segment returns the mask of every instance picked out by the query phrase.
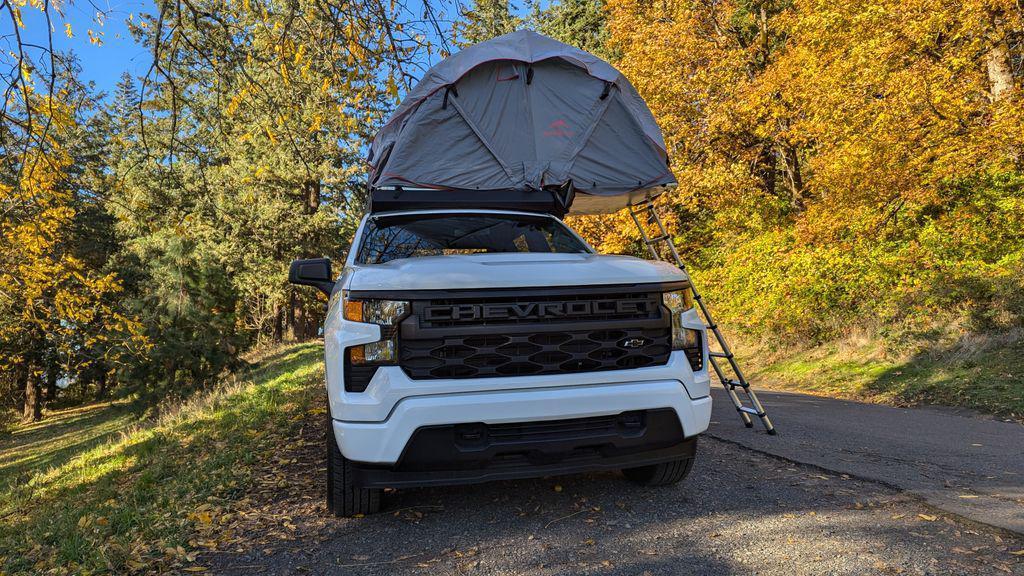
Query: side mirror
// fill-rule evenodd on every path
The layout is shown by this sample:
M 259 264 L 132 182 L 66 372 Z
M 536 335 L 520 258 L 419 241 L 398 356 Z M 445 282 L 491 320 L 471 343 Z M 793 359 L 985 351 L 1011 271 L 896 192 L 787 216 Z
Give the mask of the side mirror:
M 295 260 L 291 263 L 289 273 L 289 282 L 293 284 L 312 286 L 320 290 L 329 296 L 334 288 L 334 282 L 331 270 L 331 262 L 329 258 L 316 258 Z

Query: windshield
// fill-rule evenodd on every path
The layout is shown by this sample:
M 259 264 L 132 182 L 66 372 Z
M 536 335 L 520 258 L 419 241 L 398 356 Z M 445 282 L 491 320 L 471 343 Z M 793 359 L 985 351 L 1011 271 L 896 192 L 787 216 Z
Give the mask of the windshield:
M 410 214 L 391 216 L 379 216 L 368 220 L 357 257 L 357 264 L 379 264 L 398 259 L 425 256 L 523 252 L 558 253 L 589 253 L 588 248 L 560 222 L 551 217 L 511 214 Z

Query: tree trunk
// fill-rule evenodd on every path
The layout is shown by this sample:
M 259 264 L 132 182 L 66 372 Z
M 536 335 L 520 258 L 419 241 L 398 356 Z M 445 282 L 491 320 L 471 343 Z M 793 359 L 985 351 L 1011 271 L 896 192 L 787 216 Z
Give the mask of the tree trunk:
M 29 366 L 27 372 L 29 373 L 25 379 L 25 389 L 23 415 L 23 422 L 35 422 L 41 420 L 42 414 L 42 385 L 39 375 Z
M 107 393 L 108 375 L 106 368 L 101 368 L 97 380 L 97 388 L 95 397 L 97 401 L 104 399 Z
M 790 205 L 797 212 L 803 212 L 806 208 L 803 180 L 799 162 L 799 157 L 795 147 L 787 144 L 781 144 L 779 147 L 780 154 L 783 164 L 783 170 L 790 193 Z
M 27 391 L 28 387 L 27 386 L 29 378 L 27 365 L 23 362 L 22 363 L 16 364 L 14 370 L 14 380 L 17 392 L 22 394 Z
M 50 362 L 47 364 L 46 377 L 46 400 L 49 404 L 55 401 L 58 393 L 57 380 L 58 382 L 58 368 L 56 362 Z
M 760 147 L 755 168 L 755 175 L 761 180 L 764 192 L 769 196 L 775 196 L 777 191 L 776 188 L 777 166 L 776 156 L 770 145 L 765 144 Z
M 295 287 L 289 289 L 289 300 L 285 315 L 285 327 L 286 331 L 293 339 L 297 337 L 296 333 L 298 300 L 295 293 Z
M 1000 41 L 991 48 L 986 56 L 988 77 L 990 84 L 990 97 L 993 102 L 1004 99 L 1013 88 L 1013 78 L 1010 60 L 1010 53 L 1005 41 Z
M 1009 48 L 1006 35 L 1006 24 L 1002 13 L 997 12 L 991 16 L 992 22 L 992 45 L 986 55 L 986 62 L 987 72 L 990 88 L 990 98 L 994 102 L 1004 99 L 1014 87 L 1014 81 Z
M 317 211 L 321 202 L 321 185 L 319 181 L 314 181 L 307 181 L 303 184 L 304 200 L 304 207 L 306 214 L 311 215 Z
M 284 315 L 283 310 L 280 304 L 275 304 L 272 339 L 275 343 L 279 343 L 283 341 L 284 327 Z

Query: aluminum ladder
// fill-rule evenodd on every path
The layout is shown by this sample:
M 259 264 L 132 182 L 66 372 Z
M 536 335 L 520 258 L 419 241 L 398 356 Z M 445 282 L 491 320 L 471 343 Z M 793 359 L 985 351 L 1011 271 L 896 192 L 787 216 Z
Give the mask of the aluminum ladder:
M 764 408 L 740 368 L 731 349 L 712 316 L 700 293 L 690 280 L 694 299 L 704 320 L 706 329 L 712 333 L 719 349 L 711 351 L 709 342 L 709 362 L 747 428 L 753 427 L 751 416 L 758 417 L 769 435 L 775 435 L 776 431 Z M 648 198 L 629 206 L 629 212 L 639 231 L 644 243 L 655 260 L 662 260 L 673 263 L 686 273 L 686 267 L 682 261 L 662 220 L 658 214 L 652 198 Z M 744 404 L 737 392 L 737 388 L 745 392 L 749 405 Z M 643 222 L 655 228 L 655 236 L 649 236 Z M 729 378 L 726 366 L 735 377 Z M 658 249 L 659 245 L 664 248 L 665 256 Z

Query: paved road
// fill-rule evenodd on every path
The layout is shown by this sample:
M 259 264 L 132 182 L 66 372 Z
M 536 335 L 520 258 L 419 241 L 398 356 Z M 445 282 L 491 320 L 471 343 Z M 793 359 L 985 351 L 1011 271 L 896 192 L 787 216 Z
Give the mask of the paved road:
M 763 392 L 758 394 L 779 431 L 778 436 L 768 436 L 759 429 L 749 430 L 743 427 L 724 392 L 717 388 L 710 435 L 762 452 L 879 482 L 916 494 L 932 505 L 990 525 L 1024 534 L 1024 426 L 996 420 L 959 415 L 948 410 L 896 408 L 782 392 Z
M 437 488 L 404 490 L 386 493 L 383 513 L 356 519 L 329 518 L 322 503 L 323 453 L 321 415 L 304 423 L 302 435 L 286 454 L 262 455 L 267 472 L 257 477 L 227 521 L 210 534 L 213 550 L 197 560 L 212 573 L 234 575 L 391 574 L 669 575 L 684 574 L 835 575 L 886 574 L 951 575 L 1024 574 L 1024 537 L 963 521 L 890 486 L 777 458 L 711 437 L 701 440 L 698 460 L 689 478 L 680 486 L 640 489 L 615 472 Z M 770 397 L 785 435 L 752 441 L 776 441 L 771 450 L 791 445 L 816 446 L 809 439 L 801 444 L 796 419 L 787 418 L 786 402 L 811 402 L 803 397 Z M 713 432 L 723 435 L 742 434 L 746 443 L 760 436 L 723 417 Z

